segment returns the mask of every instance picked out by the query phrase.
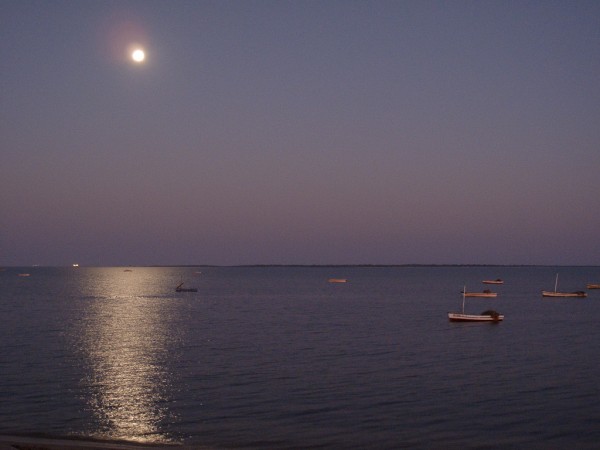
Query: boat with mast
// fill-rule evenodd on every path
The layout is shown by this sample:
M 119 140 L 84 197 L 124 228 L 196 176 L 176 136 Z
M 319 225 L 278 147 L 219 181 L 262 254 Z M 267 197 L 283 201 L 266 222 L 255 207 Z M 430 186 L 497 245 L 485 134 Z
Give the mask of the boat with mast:
M 196 288 L 184 288 L 183 286 L 184 282 L 181 282 L 175 289 L 176 292 L 196 292 L 199 290 Z
M 554 291 L 548 291 L 542 290 L 542 296 L 545 297 L 587 297 L 587 293 L 583 291 L 567 292 L 560 292 L 557 290 L 558 284 L 558 279 L 559 273 L 556 274 Z
M 470 314 L 465 314 L 465 301 L 466 285 L 462 292 L 463 296 L 462 301 L 462 313 L 455 313 L 449 312 L 448 315 L 449 321 L 454 322 L 498 322 L 503 320 L 504 316 L 493 310 L 487 310 L 478 315 Z

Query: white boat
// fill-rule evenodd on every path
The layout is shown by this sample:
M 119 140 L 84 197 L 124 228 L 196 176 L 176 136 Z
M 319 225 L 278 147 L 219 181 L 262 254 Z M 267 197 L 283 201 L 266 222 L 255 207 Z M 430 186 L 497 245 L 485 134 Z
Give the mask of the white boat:
M 504 316 L 495 311 L 491 310 L 487 310 L 478 315 L 470 314 L 465 314 L 464 310 L 465 308 L 465 298 L 466 286 L 463 290 L 462 313 L 453 313 L 449 312 L 448 317 L 451 322 L 498 322 L 503 320 Z
M 498 322 L 504 320 L 504 315 L 500 314 L 495 311 L 489 310 L 490 311 L 485 311 L 481 314 L 477 315 L 464 314 L 460 313 L 448 313 L 448 317 L 450 321 L 455 322 Z
M 485 284 L 495 284 L 497 285 L 504 284 L 504 281 L 501 279 L 499 278 L 495 280 L 483 280 L 482 283 Z
M 561 292 L 557 291 L 558 281 L 558 274 L 557 272 L 555 282 L 555 287 L 554 291 L 546 291 L 542 290 L 542 296 L 545 297 L 587 297 L 587 293 L 583 291 L 567 292 Z
M 545 297 L 579 297 L 584 298 L 582 297 L 587 297 L 587 293 L 583 291 L 567 292 L 542 291 L 542 296 Z

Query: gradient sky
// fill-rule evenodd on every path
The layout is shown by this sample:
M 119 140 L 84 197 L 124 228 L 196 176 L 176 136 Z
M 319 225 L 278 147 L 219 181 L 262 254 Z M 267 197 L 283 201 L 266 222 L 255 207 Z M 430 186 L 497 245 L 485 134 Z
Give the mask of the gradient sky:
M 152 1 L 0 1 L 0 265 L 269 264 L 600 264 L 600 1 L 588 1 Z M 144 44 L 148 56 L 144 64 L 134 65 L 125 53 L 132 43 Z

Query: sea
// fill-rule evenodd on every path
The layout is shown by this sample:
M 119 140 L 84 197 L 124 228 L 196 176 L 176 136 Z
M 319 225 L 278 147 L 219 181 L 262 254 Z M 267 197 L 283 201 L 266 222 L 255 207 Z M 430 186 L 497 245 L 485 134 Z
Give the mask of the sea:
M 588 298 L 542 298 L 541 289 L 553 290 L 557 273 L 560 291 L 586 290 L 586 283 L 600 283 L 600 267 L 502 266 L 360 266 L 262 267 L 11 267 L 0 270 L 0 434 L 127 441 L 148 444 L 176 444 L 199 449 L 488 449 L 499 448 L 581 449 L 600 448 L 600 290 L 588 290 Z M 498 293 L 498 298 L 466 298 L 465 312 L 476 314 L 491 308 L 506 316 L 501 323 L 451 323 L 446 313 L 461 311 L 463 286 L 470 292 L 489 288 Z M 504 285 L 484 285 L 481 280 L 503 278 Z M 179 283 L 198 292 L 175 292 Z M 330 283 L 330 278 L 347 279 L 346 283 Z

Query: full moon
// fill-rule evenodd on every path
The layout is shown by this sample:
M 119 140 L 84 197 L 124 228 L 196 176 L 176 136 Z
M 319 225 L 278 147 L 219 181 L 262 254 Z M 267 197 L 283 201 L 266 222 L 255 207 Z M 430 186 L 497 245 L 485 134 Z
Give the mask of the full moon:
M 145 52 L 141 49 L 137 49 L 132 52 L 131 57 L 135 62 L 140 63 L 144 61 L 145 57 Z

